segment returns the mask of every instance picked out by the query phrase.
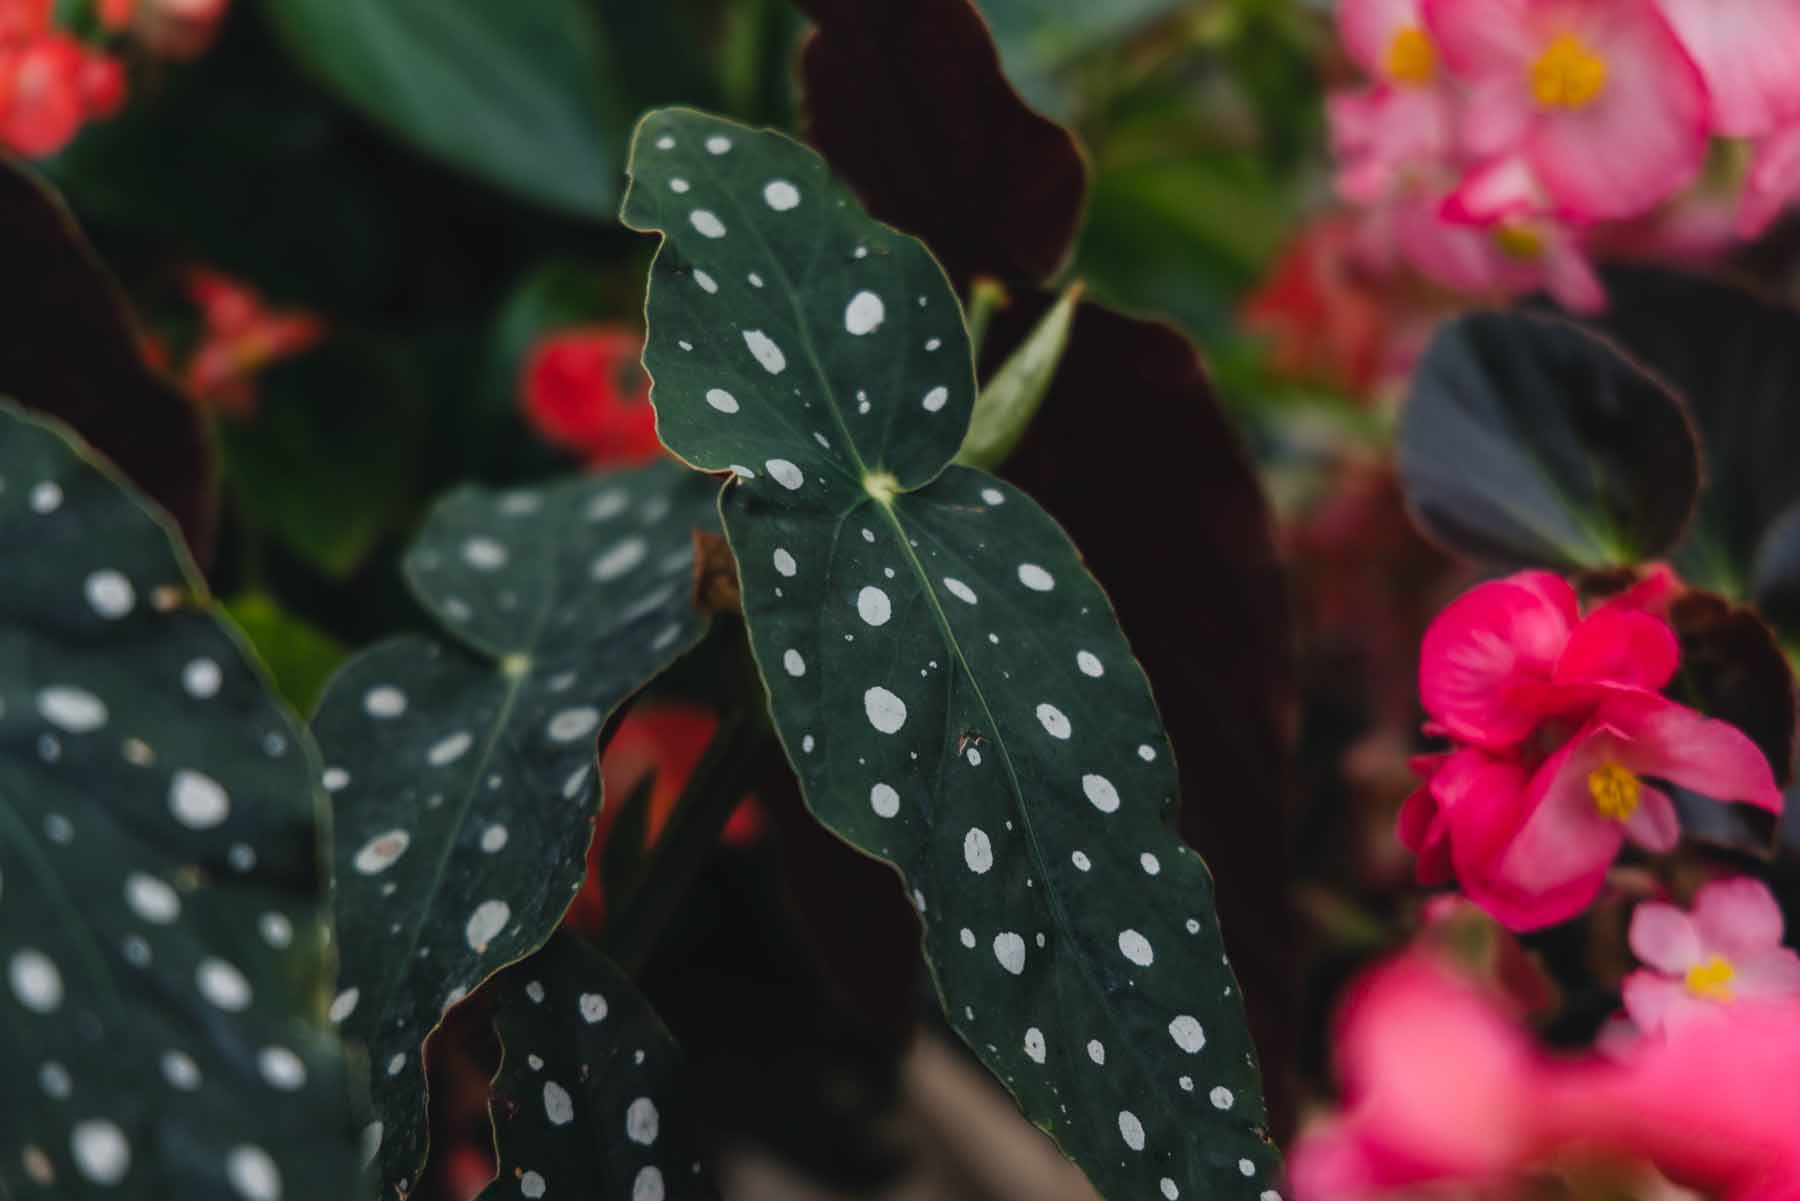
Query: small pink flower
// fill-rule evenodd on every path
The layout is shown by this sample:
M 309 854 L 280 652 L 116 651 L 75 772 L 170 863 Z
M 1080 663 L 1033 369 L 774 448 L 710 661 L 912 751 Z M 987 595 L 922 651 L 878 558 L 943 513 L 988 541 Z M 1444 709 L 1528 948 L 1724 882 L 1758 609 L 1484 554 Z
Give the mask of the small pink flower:
M 1609 690 L 1582 728 L 1535 769 L 1521 796 L 1476 795 L 1463 802 L 1485 813 L 1487 837 L 1471 854 L 1455 856 L 1458 878 L 1470 897 L 1506 925 L 1522 931 L 1564 922 L 1588 906 L 1603 887 L 1606 873 L 1627 839 L 1651 852 L 1667 852 L 1679 842 L 1680 830 L 1672 800 L 1645 778 L 1665 781 L 1720 801 L 1745 803 L 1779 814 L 1784 802 L 1765 756 L 1743 732 L 1645 690 Z M 1458 837 L 1455 813 L 1451 815 L 1451 838 Z M 1517 824 L 1507 831 L 1508 814 L 1517 814 Z
M 1702 165 L 1708 134 L 1707 92 L 1699 71 L 1652 0 L 1424 0 L 1426 21 L 1449 69 L 1469 84 L 1462 134 L 1466 150 L 1480 160 L 1517 160 L 1541 186 L 1557 213 L 1577 221 L 1627 217 L 1646 212 L 1690 181 Z
M 1375 203 L 1392 193 L 1410 167 L 1437 163 L 1453 150 L 1455 140 L 1455 99 L 1441 67 L 1440 55 L 1424 21 L 1419 0 L 1345 0 L 1337 8 L 1340 36 L 1348 54 L 1375 82 L 1366 88 L 1333 94 L 1327 104 L 1334 154 L 1341 164 L 1336 179 L 1339 193 L 1355 203 Z
M 1630 974 L 1623 987 L 1625 1005 L 1635 1025 L 1648 1033 L 1658 1033 L 1739 1000 L 1800 995 L 1800 955 L 1782 945 L 1783 917 L 1768 887 L 1748 876 L 1715 881 L 1699 890 L 1691 910 L 1660 902 L 1643 902 L 1634 909 L 1630 930 L 1631 949 L 1648 967 Z
M 1659 7 L 1704 76 L 1709 95 L 1711 132 L 1726 137 L 1760 137 L 1800 115 L 1800 5 L 1791 0 L 1657 0 Z

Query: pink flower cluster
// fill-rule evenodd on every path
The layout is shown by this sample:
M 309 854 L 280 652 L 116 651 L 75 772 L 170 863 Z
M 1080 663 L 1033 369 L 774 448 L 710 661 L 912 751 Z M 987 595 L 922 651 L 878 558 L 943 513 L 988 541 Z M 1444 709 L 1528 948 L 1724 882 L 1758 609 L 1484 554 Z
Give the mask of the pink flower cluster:
M 1732 998 L 1725 967 L 1699 977 L 1688 968 L 1691 1013 L 1613 1053 L 1553 1058 L 1534 1042 L 1502 999 L 1421 950 L 1410 951 L 1363 977 L 1353 989 L 1334 1032 L 1334 1059 L 1345 1094 L 1345 1111 L 1308 1129 L 1289 1155 L 1290 1184 L 1298 1201 L 1341 1201 L 1425 1185 L 1469 1185 L 1485 1197 L 1531 1197 L 1531 1174 L 1577 1164 L 1650 1165 L 1670 1180 L 1726 1201 L 1800 1201 L 1800 1003 L 1794 983 L 1800 964 L 1792 952 L 1764 946 L 1768 914 L 1747 923 L 1727 920 L 1716 935 L 1770 964 L 1783 963 L 1788 983 Z M 1754 881 L 1732 880 L 1704 889 L 1692 917 L 1667 905 L 1640 905 L 1638 922 L 1656 923 L 1662 910 L 1698 925 L 1722 903 L 1708 898 L 1733 893 L 1725 908 L 1749 902 L 1773 911 L 1773 899 Z
M 1574 590 L 1554 573 L 1529 571 L 1477 586 L 1452 603 L 1428 628 L 1421 650 L 1420 690 L 1430 733 L 1449 737 L 1453 748 L 1414 761 L 1424 781 L 1402 807 L 1398 835 L 1417 855 L 1420 882 L 1443 883 L 1454 877 L 1471 899 L 1512 930 L 1536 929 L 1569 919 L 1592 903 L 1626 840 L 1650 852 L 1667 852 L 1681 837 L 1673 801 L 1652 780 L 1668 782 L 1707 797 L 1782 812 L 1783 798 L 1764 754 L 1736 727 L 1704 716 L 1659 694 L 1679 668 L 1679 644 L 1668 624 L 1650 611 L 1676 586 L 1666 571 L 1582 616 Z
M 1367 210 L 1367 243 L 1376 258 L 1403 261 L 1428 279 L 1461 292 L 1511 294 L 1544 287 L 1572 310 L 1597 310 L 1606 300 L 1588 256 L 1601 225 L 1642 217 L 1672 198 L 1699 175 L 1712 136 L 1755 140 L 1755 157 L 1739 198 L 1737 234 L 1759 234 L 1800 191 L 1800 0 L 1341 0 L 1337 10 L 1342 44 L 1373 83 L 1332 96 L 1328 108 L 1341 195 Z

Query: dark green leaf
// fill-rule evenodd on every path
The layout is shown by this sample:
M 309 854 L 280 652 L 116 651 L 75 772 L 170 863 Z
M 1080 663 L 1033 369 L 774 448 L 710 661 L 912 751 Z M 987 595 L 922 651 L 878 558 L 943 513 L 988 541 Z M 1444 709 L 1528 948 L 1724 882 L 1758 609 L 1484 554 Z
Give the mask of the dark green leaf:
M 499 1008 L 496 1023 L 505 1054 L 489 1100 L 499 1155 L 499 1176 L 481 1196 L 486 1201 L 544 1198 L 697 1199 L 714 1193 L 692 1150 L 677 1097 L 683 1064 L 679 1048 L 635 986 L 605 958 L 569 934 L 560 934 L 537 955 L 510 970 L 497 985 Z
M 331 985 L 315 749 L 240 643 L 204 600 L 203 585 L 170 527 L 59 431 L 0 407 L 0 552 L 8 579 L 0 609 L 0 949 L 8 984 L 0 1052 L 10 1082 L 0 1103 L 0 1194 L 25 1197 L 267 1201 L 359 1195 L 356 1149 L 340 1046 L 324 1022 Z
M 217 508 L 215 455 L 202 421 L 188 400 L 144 362 L 140 331 L 115 280 L 105 270 L 59 198 L 23 168 L 0 157 L 0 256 L 5 261 L 6 285 L 0 304 L 0 393 L 65 422 L 112 459 L 133 482 L 177 520 L 194 554 L 203 561 L 210 557 Z
M 1779 574 L 1780 551 L 1762 551 L 1777 521 L 1800 497 L 1800 473 L 1793 469 L 1791 449 L 1800 435 L 1800 313 L 1723 284 L 1667 271 L 1640 268 L 1609 271 L 1610 308 L 1590 322 L 1656 373 L 1687 401 L 1702 436 L 1706 472 L 1696 520 L 1678 555 L 1678 565 L 1689 582 L 1760 600 L 1764 587 L 1757 559 Z M 1783 585 L 1771 577 L 1766 590 L 1777 593 Z
M 1399 469 L 1411 509 L 1426 533 L 1457 553 L 1498 563 L 1549 566 L 1567 570 L 1621 566 L 1664 553 L 1680 538 L 1698 493 L 1700 472 L 1696 437 L 1682 400 L 1603 341 L 1565 322 L 1526 314 L 1480 313 L 1456 320 L 1437 334 L 1419 365 L 1399 432 Z
M 292 51 L 352 105 L 421 149 L 513 192 L 578 215 L 607 220 L 616 201 L 619 158 L 627 117 L 611 86 L 612 70 L 595 15 L 579 0 L 534 0 L 527 4 L 485 0 L 271 0 L 270 9 Z
M 951 1024 L 1108 1196 L 1258 1197 L 1276 1174 L 1242 1002 L 1222 950 L 1206 866 L 1172 834 L 1177 775 L 1154 701 L 1106 600 L 1062 531 L 1024 494 L 984 473 L 948 466 L 966 431 L 975 386 L 961 314 L 945 276 L 921 246 L 867 218 L 815 155 L 785 138 L 681 110 L 662 110 L 639 126 L 625 211 L 628 224 L 665 235 L 652 274 L 647 357 L 663 438 L 691 464 L 739 476 L 720 501 L 742 577 L 745 617 L 780 735 L 814 812 L 845 839 L 901 869 L 923 921 L 925 947 Z
M 388 1131 L 381 1162 L 389 1186 L 409 1190 L 424 1157 L 426 1135 L 420 1048 L 445 1011 L 497 970 L 538 948 L 550 934 L 580 887 L 597 804 L 595 743 L 623 702 L 699 640 L 707 622 L 691 603 L 692 531 L 715 524 L 708 487 L 668 462 L 641 469 L 498 493 L 466 487 L 439 504 L 405 560 L 409 583 L 452 641 L 408 635 L 385 642 L 356 658 L 332 681 L 313 724 L 328 762 L 324 778 L 336 807 L 336 896 L 344 988 L 344 1031 L 369 1046 L 374 1109 Z

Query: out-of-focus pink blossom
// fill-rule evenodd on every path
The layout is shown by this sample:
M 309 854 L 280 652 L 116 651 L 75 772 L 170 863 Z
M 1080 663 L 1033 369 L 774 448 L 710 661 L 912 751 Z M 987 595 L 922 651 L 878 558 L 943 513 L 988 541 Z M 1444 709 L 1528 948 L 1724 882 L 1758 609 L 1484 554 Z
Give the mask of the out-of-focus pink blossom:
M 1753 238 L 1765 231 L 1800 194 L 1800 122 L 1783 128 L 1759 142 L 1744 184 L 1737 221 L 1737 231 L 1743 238 Z
M 1791 0 L 1656 0 L 1660 8 L 1704 76 L 1708 94 L 1711 132 L 1728 137 L 1759 137 L 1800 116 L 1800 5 Z
M 1699 70 L 1652 0 L 1424 0 L 1424 15 L 1447 65 L 1469 88 L 1460 136 L 1468 153 L 1483 164 L 1502 163 L 1528 171 L 1559 215 L 1576 220 L 1618 219 L 1646 212 L 1690 181 L 1701 167 L 1708 136 L 1707 92 Z
M 1454 221 L 1447 214 L 1445 201 L 1429 199 L 1405 205 L 1397 219 L 1396 235 L 1402 255 L 1410 266 L 1430 281 L 1464 294 L 1507 298 L 1542 289 L 1571 311 L 1592 313 L 1605 308 L 1605 289 L 1586 253 L 1581 232 L 1547 216 L 1512 215 L 1484 224 Z
M 1641 1039 L 1617 1054 L 1555 1059 L 1539 1049 L 1497 997 L 1414 951 L 1374 970 L 1355 985 L 1336 1026 L 1335 1060 L 1346 1103 L 1343 1113 L 1304 1132 L 1289 1156 L 1289 1174 L 1296 1201 L 1350 1201 L 1430 1183 L 1496 1187 L 1559 1164 L 1600 1159 L 1649 1163 L 1683 1186 L 1709 1191 L 1723 1201 L 1794 1201 L 1800 1194 L 1800 1004 L 1747 1000 L 1726 1019 L 1697 1020 L 1656 1039 Z
M 1712 1012 L 1720 1006 L 1759 998 L 1800 996 L 1800 955 L 1782 945 L 1783 917 L 1768 887 L 1752 877 L 1736 877 L 1712 882 L 1698 891 L 1690 911 L 1656 900 L 1642 903 L 1634 909 L 1630 929 L 1631 949 L 1646 966 L 1625 979 L 1623 989 L 1624 1002 L 1633 1022 L 1644 1032 L 1657 1033 Z

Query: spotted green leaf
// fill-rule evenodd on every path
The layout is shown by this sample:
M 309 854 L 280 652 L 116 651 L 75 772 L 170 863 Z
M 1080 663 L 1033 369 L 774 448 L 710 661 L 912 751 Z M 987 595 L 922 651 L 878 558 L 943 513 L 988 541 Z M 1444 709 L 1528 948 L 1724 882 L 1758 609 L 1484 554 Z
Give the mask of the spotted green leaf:
M 981 471 L 948 466 L 966 434 L 975 384 L 962 316 L 943 274 L 920 244 L 870 220 L 811 152 L 785 138 L 677 109 L 647 115 L 635 139 L 625 221 L 665 237 L 651 273 L 647 357 L 663 439 L 698 469 L 736 471 L 720 502 L 742 580 L 745 617 L 777 728 L 815 814 L 843 837 L 901 870 L 922 918 L 926 952 L 951 1024 L 1109 1197 L 1265 1198 L 1277 1170 L 1237 985 L 1223 955 L 1206 866 L 1171 833 L 1177 778 L 1152 695 L 1103 594 L 1058 526 L 1023 493 Z
M 693 1200 L 715 1194 L 688 1142 L 677 1098 L 682 1065 L 680 1049 L 637 988 L 606 958 L 571 935 L 561 933 L 538 954 L 508 971 L 498 984 L 496 1025 L 503 1047 L 503 1060 L 489 1096 L 500 1162 L 497 1178 L 482 1195 L 482 1201 L 568 1197 L 659 1201 L 668 1195 Z
M 331 683 L 314 722 L 336 811 L 336 894 L 343 987 L 332 1008 L 346 1035 L 368 1046 L 375 1114 L 385 1127 L 381 1167 L 390 1190 L 409 1191 L 424 1157 L 426 1137 L 421 1046 L 446 1011 L 493 973 L 543 944 L 580 887 L 597 804 L 596 742 L 616 709 L 702 637 L 707 621 L 691 605 L 692 531 L 717 526 L 706 484 L 664 462 L 642 469 L 512 492 L 460 489 L 437 507 L 404 561 L 408 582 L 449 640 L 407 634 L 379 645 L 353 660 Z
M 0 1060 L 9 1081 L 0 1100 L 0 1194 L 17 1199 L 227 1199 L 254 1201 L 355 1195 L 359 1167 L 341 1053 L 324 1020 L 330 981 L 316 752 L 234 634 L 217 616 L 172 527 L 66 432 L 0 405 L 0 774 Z

